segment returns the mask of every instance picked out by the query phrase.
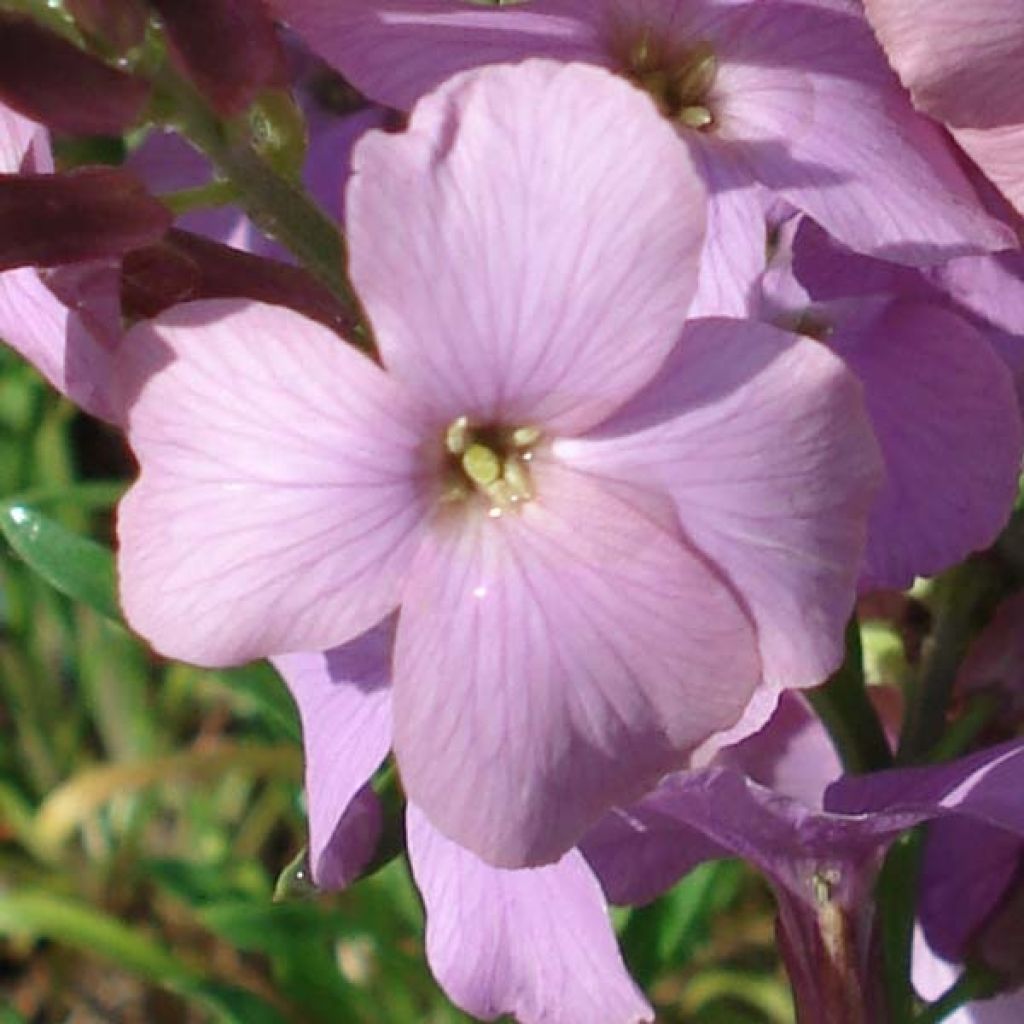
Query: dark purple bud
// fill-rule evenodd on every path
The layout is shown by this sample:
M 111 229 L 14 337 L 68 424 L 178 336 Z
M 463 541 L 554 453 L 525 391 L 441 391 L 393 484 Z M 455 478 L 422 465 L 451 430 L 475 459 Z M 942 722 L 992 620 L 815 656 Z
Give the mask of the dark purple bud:
M 302 269 L 240 251 L 186 231 L 174 229 L 158 244 L 129 254 L 123 262 L 122 305 L 128 317 L 152 317 L 169 307 L 183 302 L 201 299 L 242 297 L 291 308 L 342 334 L 351 336 L 353 329 L 350 317 L 328 289 Z
M 165 206 L 148 193 L 136 177 L 118 168 L 89 168 L 67 173 L 36 175 L 0 175 L 0 271 L 26 265 L 52 266 L 120 256 L 126 251 L 156 242 L 170 226 L 173 218 Z
M 139 120 L 150 94 L 149 86 L 139 79 L 110 67 L 30 19 L 0 11 L 0 100 L 26 116 L 60 133 L 88 135 L 118 134 Z
M 83 33 L 114 53 L 123 53 L 141 44 L 145 35 L 148 14 L 142 0 L 65 0 L 65 4 Z
M 150 0 L 163 20 L 174 56 L 195 84 L 221 114 L 230 116 L 241 111 L 266 87 L 284 85 L 287 80 L 286 58 L 274 25 L 259 0 Z

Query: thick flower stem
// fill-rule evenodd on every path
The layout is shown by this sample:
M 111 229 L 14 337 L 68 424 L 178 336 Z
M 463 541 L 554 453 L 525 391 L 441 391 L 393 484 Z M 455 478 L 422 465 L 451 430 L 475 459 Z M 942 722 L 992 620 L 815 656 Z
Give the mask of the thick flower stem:
M 818 900 L 799 899 L 777 886 L 776 893 L 778 908 L 777 931 L 780 949 L 792 986 L 797 1024 L 892 1024 L 880 983 L 879 952 L 873 926 L 872 904 L 869 898 L 850 903 L 831 898 L 826 889 Z
M 344 245 L 339 228 L 310 198 L 301 185 L 279 173 L 252 147 L 250 141 L 219 119 L 196 92 L 165 63 L 150 77 L 156 92 L 156 105 L 161 116 L 184 135 L 211 160 L 221 177 L 233 187 L 238 202 L 257 226 L 286 246 L 302 264 L 328 287 L 347 311 L 354 330 L 364 322 L 360 306 L 347 280 Z

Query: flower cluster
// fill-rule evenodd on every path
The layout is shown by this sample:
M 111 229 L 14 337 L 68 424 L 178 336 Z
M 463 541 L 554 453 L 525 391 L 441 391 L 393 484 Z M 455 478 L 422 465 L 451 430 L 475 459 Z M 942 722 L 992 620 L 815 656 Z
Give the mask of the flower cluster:
M 959 963 L 1018 883 L 1024 831 L 1024 749 L 1010 737 L 959 760 L 897 768 L 876 712 L 882 772 L 849 776 L 802 695 L 850 662 L 845 630 L 858 597 L 942 573 L 995 542 L 1014 510 L 1024 439 L 1020 408 L 1024 342 L 1024 20 L 1014 0 L 727 0 L 535 0 L 499 7 L 456 0 L 272 0 L 254 3 L 144 4 L 75 4 L 84 49 L 19 16 L 0 14 L 0 32 L 59 71 L 47 76 L 12 58 L 0 78 L 0 335 L 71 399 L 124 432 L 140 470 L 117 515 L 120 597 L 126 620 L 160 655 L 210 667 L 270 658 L 295 696 L 304 728 L 312 874 L 324 888 L 348 885 L 374 860 L 385 814 L 371 781 L 392 756 L 404 799 L 408 856 L 428 912 L 427 951 L 434 972 L 457 1005 L 486 1020 L 510 1012 L 526 1023 L 652 1020 L 619 957 L 605 901 L 646 902 L 703 859 L 740 854 L 764 872 L 779 896 L 780 938 L 803 1021 L 885 1020 L 871 892 L 885 850 L 903 831 L 932 819 L 919 910 L 924 945 Z M 54 137 L 120 133 L 164 108 L 172 112 L 115 167 L 54 166 Z M 980 894 L 958 849 L 976 826 L 990 833 L 1000 868 Z M 908 706 L 902 764 L 930 761 L 934 743 Z M 155 15 L 167 57 L 157 72 L 145 24 Z M 973 892 L 970 915 L 950 915 L 950 892 Z M 92 85 L 94 103 L 68 98 L 67 80 Z M 185 209 L 204 190 L 218 209 Z

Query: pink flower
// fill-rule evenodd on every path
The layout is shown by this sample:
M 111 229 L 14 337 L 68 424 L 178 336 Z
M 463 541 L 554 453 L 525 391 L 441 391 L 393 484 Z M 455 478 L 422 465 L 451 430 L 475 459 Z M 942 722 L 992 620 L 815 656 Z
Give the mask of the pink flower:
M 889 58 L 920 109 L 947 124 L 955 139 L 1020 212 L 1024 214 L 1024 17 L 1019 0 L 980 0 L 966 4 L 956 0 L 866 0 L 865 10 Z
M 393 743 L 406 792 L 440 832 L 500 867 L 556 860 L 607 807 L 635 796 L 715 733 L 767 716 L 781 687 L 813 685 L 838 664 L 879 463 L 856 382 L 824 347 L 766 326 L 716 319 L 682 327 L 695 286 L 706 195 L 687 152 L 643 95 L 600 69 L 536 61 L 456 78 L 418 105 L 405 135 L 369 134 L 357 145 L 346 205 L 352 278 L 377 336 L 383 369 L 320 326 L 286 310 L 241 302 L 198 302 L 135 328 L 121 350 L 128 433 L 142 469 L 119 514 L 121 597 L 131 624 L 166 655 L 214 666 L 347 644 L 400 608 L 393 648 Z
M 755 277 L 765 267 L 765 202 L 781 199 L 802 210 L 851 248 L 909 264 L 935 264 L 966 253 L 1014 246 L 1013 233 L 986 215 L 936 127 L 915 113 L 874 39 L 857 2 L 846 0 L 541 0 L 496 7 L 451 0 L 271 0 L 271 6 L 315 50 L 373 100 L 402 110 L 457 70 L 536 56 L 591 62 L 618 72 L 648 92 L 690 148 L 711 191 L 708 238 L 695 313 L 745 315 Z

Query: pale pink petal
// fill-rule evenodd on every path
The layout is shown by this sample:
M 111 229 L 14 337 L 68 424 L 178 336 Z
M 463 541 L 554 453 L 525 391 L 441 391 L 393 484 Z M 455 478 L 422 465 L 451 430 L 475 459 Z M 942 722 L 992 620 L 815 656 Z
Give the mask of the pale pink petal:
M 419 552 L 403 602 L 396 647 L 395 750 L 406 791 L 441 831 L 495 865 L 514 867 L 557 860 L 604 810 L 637 794 L 716 730 L 737 720 L 760 677 L 753 630 L 732 592 L 680 538 L 667 502 L 541 461 L 533 472 L 538 497 L 519 513 L 492 520 L 471 510 L 438 523 Z
M 418 447 L 423 427 L 405 395 L 376 366 L 322 326 L 284 308 L 230 300 L 190 303 L 133 328 L 120 348 L 122 385 L 128 413 L 128 435 L 141 467 L 141 478 L 122 503 L 119 517 L 121 598 L 129 622 L 164 655 L 208 665 L 234 664 L 270 654 L 332 647 L 350 640 L 379 621 L 398 604 L 400 586 L 415 551 L 428 496 Z
M 889 59 L 921 109 L 951 125 L 987 128 L 1024 121 L 1024 19 L 1018 0 L 865 0 L 865 11 Z
M 35 267 L 23 267 L 0 274 L 0 337 L 48 379 L 53 386 L 90 414 L 116 422 L 120 417 L 112 391 L 111 351 L 117 337 L 107 317 L 96 314 L 93 301 L 116 297 L 117 270 L 109 264 L 90 263 L 62 269 L 59 273 L 65 285 L 72 276 L 78 285 L 78 308 L 58 296 Z
M 963 128 L 953 130 L 954 137 L 987 176 L 1002 192 L 1018 211 L 1024 214 L 1024 120 L 1022 123 L 983 130 Z
M 507 1013 L 523 1024 L 582 1022 L 597 1024 L 636 1024 L 653 1020 L 653 1011 L 628 975 L 619 952 L 600 886 L 578 851 L 570 851 L 559 862 L 544 867 L 510 870 L 491 867 L 435 830 L 422 812 L 410 803 L 407 814 L 409 861 L 425 904 L 427 919 L 426 950 L 431 969 L 453 1002 L 472 1016 L 489 1021 Z
M 697 293 L 688 314 L 691 318 L 713 316 L 750 316 L 754 307 L 758 280 L 765 269 L 767 246 L 767 225 L 763 191 L 742 167 L 738 166 L 724 153 L 718 153 L 713 160 L 705 149 L 695 146 L 694 153 L 710 190 L 705 248 L 701 260 Z
M 757 179 L 804 211 L 850 248 L 913 264 L 933 264 L 967 253 L 1014 246 L 1012 233 L 984 212 L 940 132 L 914 111 L 886 64 L 860 12 L 834 4 L 790 4 L 785 18 L 762 4 L 761 17 L 766 35 L 786 36 L 772 52 L 774 62 L 784 69 L 787 64 L 802 69 L 812 93 L 811 117 L 806 130 L 793 134 L 791 144 L 780 147 L 786 136 L 777 134 L 775 144 L 751 152 L 751 165 Z M 771 74 L 759 67 L 745 69 L 748 76 Z
M 23 162 L 31 147 L 34 139 L 39 134 L 45 134 L 45 130 L 39 125 L 0 102 L 0 173 L 17 173 L 23 169 Z
M 706 195 L 689 154 L 643 94 L 602 69 L 537 60 L 515 67 L 495 67 L 457 77 L 417 106 L 405 135 L 369 134 L 358 144 L 347 202 L 352 277 L 374 327 L 385 364 L 451 419 L 465 414 L 482 422 L 546 425 L 561 432 L 578 431 L 600 420 L 651 378 L 673 344 L 694 294 L 704 228 Z
M 581 468 L 666 491 L 673 499 L 685 534 L 704 555 L 729 578 L 756 622 L 766 684 L 773 687 L 809 686 L 823 680 L 842 660 L 844 626 L 853 606 L 855 582 L 865 542 L 865 519 L 880 480 L 879 457 L 856 380 L 825 347 L 769 326 L 740 321 L 693 321 L 657 379 L 618 415 L 587 438 L 555 443 L 556 454 Z
M 905 589 L 916 576 L 933 575 L 993 541 L 1009 517 L 1015 499 L 1022 452 L 1022 430 L 1012 375 L 984 339 L 959 317 L 935 305 L 898 301 L 884 305 L 877 315 L 838 328 L 828 341 L 863 383 L 868 411 L 886 463 L 886 481 L 871 511 L 862 586 Z
M 457 72 L 495 63 L 513 62 L 536 56 L 603 63 L 607 59 L 599 31 L 605 4 L 602 0 L 557 0 L 500 7 L 467 4 L 461 0 L 269 0 L 269 7 L 298 33 L 310 48 L 338 70 L 366 96 L 382 104 L 404 110 Z
M 387 755 L 391 745 L 390 660 L 394 629 L 394 619 L 389 619 L 347 645 L 324 652 L 287 654 L 275 657 L 272 662 L 286 682 L 298 708 L 302 724 L 306 774 L 306 794 L 309 818 L 309 854 L 314 882 L 322 888 L 343 888 L 356 878 L 374 854 L 382 826 L 379 805 L 366 784 Z

